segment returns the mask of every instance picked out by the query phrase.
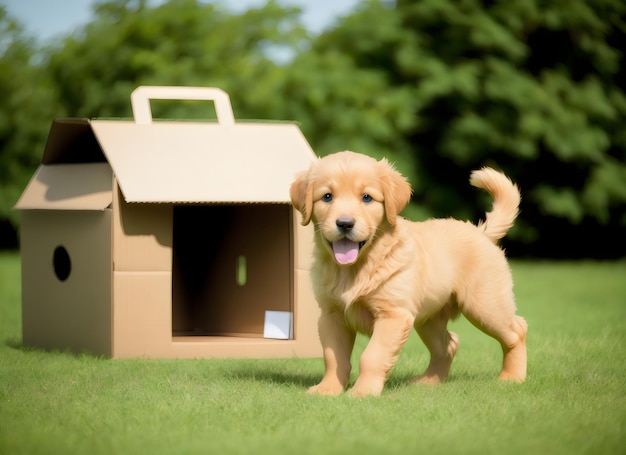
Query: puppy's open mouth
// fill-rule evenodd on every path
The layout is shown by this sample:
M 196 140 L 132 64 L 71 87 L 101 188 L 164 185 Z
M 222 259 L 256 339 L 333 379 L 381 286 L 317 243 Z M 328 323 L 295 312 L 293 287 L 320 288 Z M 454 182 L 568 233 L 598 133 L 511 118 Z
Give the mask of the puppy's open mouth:
M 356 261 L 358 254 L 360 249 L 365 245 L 366 241 L 357 242 L 344 238 L 339 240 L 331 243 L 331 245 L 335 259 L 339 264 L 346 265 L 351 264 Z

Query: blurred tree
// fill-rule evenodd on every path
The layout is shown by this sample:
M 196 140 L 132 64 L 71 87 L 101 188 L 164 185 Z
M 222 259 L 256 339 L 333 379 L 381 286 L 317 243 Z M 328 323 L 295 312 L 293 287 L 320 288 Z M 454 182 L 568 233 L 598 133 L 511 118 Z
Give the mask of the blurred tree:
M 218 86 L 229 92 L 238 118 L 258 117 L 259 106 L 276 104 L 281 95 L 276 91 L 284 71 L 268 55 L 280 52 L 296 53 L 307 33 L 298 21 L 298 9 L 280 6 L 272 1 L 263 6 L 235 16 L 219 5 L 192 0 L 174 0 L 156 5 L 145 0 L 113 0 L 96 3 L 93 21 L 78 31 L 40 48 L 34 40 L 25 36 L 17 23 L 6 16 L 4 8 L 0 9 L 0 91 L 3 95 L 0 114 L 0 247 L 16 246 L 16 230 L 19 214 L 11 209 L 39 162 L 51 120 L 57 117 L 131 117 L 130 94 L 137 85 L 179 85 Z M 158 101 L 153 103 L 154 118 L 208 119 L 215 115 L 211 103 Z
M 476 220 L 490 204 L 489 199 L 466 184 L 470 170 L 485 164 L 497 165 L 519 183 L 523 191 L 522 216 L 505 244 L 512 255 L 609 257 L 626 255 L 623 233 L 626 226 L 626 58 L 626 4 L 621 0 L 396 0 L 364 0 L 355 11 L 316 38 L 308 37 L 298 19 L 299 10 L 272 2 L 237 16 L 219 4 L 192 0 L 172 0 L 156 5 L 146 0 L 109 0 L 96 4 L 94 20 L 81 30 L 39 51 L 3 13 L 0 17 L 0 90 L 7 94 L 0 109 L 0 219 L 15 216 L 9 211 L 38 161 L 51 119 L 66 115 L 88 117 L 130 117 L 129 93 L 138 85 L 185 85 L 218 86 L 229 92 L 237 118 L 297 120 L 316 152 L 324 154 L 347 148 L 379 157 L 388 156 L 413 183 L 416 201 L 407 212 L 410 217 L 451 216 Z M 154 117 L 205 119 L 213 115 L 205 103 L 153 102 Z M 294 55 L 293 60 L 279 60 L 276 55 Z
M 266 55 L 273 49 L 295 49 L 306 33 L 297 20 L 298 9 L 282 7 L 272 1 L 262 8 L 252 9 L 240 15 L 233 15 L 218 4 L 209 4 L 195 0 L 174 0 L 155 6 L 144 0 L 117 0 L 98 3 L 95 12 L 95 19 L 80 32 L 67 38 L 59 49 L 50 56 L 49 69 L 66 108 L 72 115 L 90 117 L 131 116 L 129 94 L 137 85 L 165 85 L 216 86 L 229 91 L 237 116 L 246 116 L 247 110 L 246 96 L 258 98 L 253 92 L 267 92 L 262 82 L 276 76 L 277 65 Z M 153 105 L 154 117 L 173 118 L 207 118 L 207 104 L 158 102 Z
M 507 245 L 515 254 L 620 256 L 626 254 L 622 239 L 626 221 L 626 63 L 623 52 L 626 47 L 626 4 L 621 0 L 582 0 L 577 2 L 533 0 L 400 0 L 396 2 L 366 1 L 357 11 L 315 41 L 311 52 L 322 62 L 329 54 L 351 66 L 355 79 L 367 75 L 381 82 L 375 89 L 376 102 L 370 89 L 359 101 L 393 106 L 398 110 L 392 115 L 376 106 L 380 116 L 369 119 L 367 110 L 351 119 L 361 125 L 363 140 L 352 126 L 356 138 L 349 139 L 344 110 L 336 112 L 337 105 L 326 105 L 337 116 L 319 134 L 346 134 L 347 144 L 359 144 L 364 140 L 384 148 L 374 153 L 412 155 L 415 200 L 433 215 L 476 219 L 476 192 L 470 191 L 466 181 L 470 170 L 485 164 L 498 165 L 520 183 L 524 195 L 521 218 Z M 392 130 L 378 144 L 372 140 L 386 127 Z M 325 125 L 323 119 L 313 122 L 316 127 Z
M 50 119 L 59 111 L 55 95 L 47 74 L 39 64 L 34 40 L 26 35 L 21 27 L 7 15 L 4 7 L 0 6 L 0 92 L 2 100 L 0 104 L 0 248 L 16 245 L 17 238 L 14 227 L 17 223 L 19 215 L 12 208 L 39 161 L 50 123 Z

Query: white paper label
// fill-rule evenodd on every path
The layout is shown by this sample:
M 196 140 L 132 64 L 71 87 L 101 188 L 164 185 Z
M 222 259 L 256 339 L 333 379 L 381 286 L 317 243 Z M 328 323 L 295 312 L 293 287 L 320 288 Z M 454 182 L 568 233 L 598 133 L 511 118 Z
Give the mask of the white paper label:
M 264 334 L 264 338 L 281 339 L 292 339 L 292 325 L 293 315 L 291 312 L 277 311 L 265 311 Z

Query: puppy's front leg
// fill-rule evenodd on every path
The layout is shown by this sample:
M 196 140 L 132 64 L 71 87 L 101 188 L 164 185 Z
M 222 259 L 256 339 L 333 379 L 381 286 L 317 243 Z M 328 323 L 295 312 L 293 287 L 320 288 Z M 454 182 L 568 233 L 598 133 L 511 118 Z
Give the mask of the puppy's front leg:
M 413 324 L 413 316 L 407 312 L 400 312 L 390 315 L 379 316 L 373 323 L 373 332 L 370 340 L 360 359 L 360 370 L 359 377 L 349 393 L 355 397 L 370 395 L 379 396 L 382 392 L 389 372 L 397 360 L 400 351 L 407 340 Z
M 325 365 L 325 373 L 322 381 L 318 384 L 308 389 L 307 393 L 325 395 L 339 395 L 344 391 L 349 379 L 351 368 L 350 359 L 355 339 L 355 331 L 347 326 L 343 313 L 334 311 L 330 312 L 323 311 L 318 323 L 320 340 L 322 345 Z

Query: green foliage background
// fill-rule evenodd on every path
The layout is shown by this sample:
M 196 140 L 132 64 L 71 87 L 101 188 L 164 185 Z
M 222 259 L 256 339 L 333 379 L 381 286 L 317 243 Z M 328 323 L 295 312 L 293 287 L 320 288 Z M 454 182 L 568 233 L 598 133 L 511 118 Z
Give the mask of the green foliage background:
M 192 85 L 221 87 L 229 92 L 237 119 L 297 120 L 315 151 L 320 155 L 347 149 L 393 160 L 414 185 L 414 200 L 406 215 L 417 220 L 432 216 L 452 216 L 476 221 L 489 206 L 489 199 L 468 186 L 469 171 L 483 165 L 498 166 L 518 182 L 523 192 L 522 215 L 504 245 L 511 256 L 617 257 L 626 255 L 623 237 L 626 226 L 626 5 L 622 0 L 429 0 L 365 1 L 319 36 L 310 36 L 300 22 L 298 9 L 272 2 L 239 15 L 229 12 L 224 3 L 175 0 L 156 5 L 144 0 L 100 1 L 94 11 L 93 20 L 80 30 L 49 43 L 38 43 L 0 8 L 0 245 L 13 246 L 19 215 L 11 209 L 39 161 L 51 121 L 57 117 L 131 117 L 129 94 L 137 85 Z M 214 115 L 203 103 L 153 102 L 154 115 L 166 118 L 206 118 Z

